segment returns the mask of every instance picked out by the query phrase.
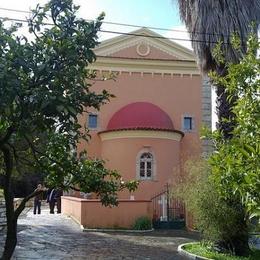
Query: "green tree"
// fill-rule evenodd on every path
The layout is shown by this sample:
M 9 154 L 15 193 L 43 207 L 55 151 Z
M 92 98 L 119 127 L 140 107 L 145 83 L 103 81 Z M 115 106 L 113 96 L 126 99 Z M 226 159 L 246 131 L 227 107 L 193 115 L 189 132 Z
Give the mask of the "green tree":
M 221 84 L 225 87 L 229 97 L 235 96 L 238 97 L 234 105 L 232 110 L 235 116 L 235 127 L 233 131 L 233 137 L 229 140 L 224 140 L 221 132 L 218 129 L 213 135 L 213 140 L 216 145 L 216 152 L 211 156 L 210 161 L 212 167 L 214 180 L 219 184 L 219 190 L 224 198 L 233 195 L 241 197 L 241 201 L 249 213 L 253 212 L 260 206 L 260 114 L 260 101 L 259 97 L 260 89 L 260 59 L 255 55 L 260 46 L 256 35 L 251 35 L 248 42 L 248 52 L 239 64 L 228 64 L 228 72 L 226 76 L 220 78 L 215 72 L 211 75 L 214 82 Z
M 215 146 L 215 151 L 208 160 L 211 166 L 211 173 L 210 177 L 216 186 L 221 198 L 226 201 L 228 205 L 233 207 L 244 218 L 237 222 L 241 235 L 232 237 L 231 241 L 226 241 L 226 245 L 233 249 L 236 254 L 240 254 L 244 252 L 239 251 L 248 240 L 249 217 L 259 208 L 260 202 L 260 180 L 259 176 L 260 172 L 260 133 L 259 129 L 260 125 L 260 101 L 259 97 L 260 85 L 260 60 L 257 58 L 256 53 L 260 46 L 257 37 L 253 34 L 249 36 L 248 45 L 248 51 L 238 64 L 229 63 L 227 66 L 227 74 L 221 77 L 215 72 L 211 73 L 212 80 L 217 84 L 223 85 L 229 98 L 237 97 L 233 105 L 232 112 L 234 115 L 235 126 L 232 132 L 232 138 L 227 139 L 223 138 L 223 134 L 220 130 L 216 130 L 211 137 Z M 237 46 L 239 51 L 239 44 Z
M 242 58 L 245 54 L 247 49 L 246 43 L 249 35 L 252 30 L 256 32 L 257 27 L 260 22 L 260 4 L 259 0 L 246 1 L 240 0 L 229 1 L 221 0 L 178 0 L 181 18 L 185 23 L 192 41 L 192 45 L 198 60 L 202 72 L 206 74 L 211 71 L 215 71 L 219 76 L 223 76 L 227 75 L 227 64 L 232 63 L 239 63 Z M 220 82 L 216 82 L 218 122 L 218 127 L 222 133 L 222 138 L 227 139 L 232 138 L 234 126 L 236 122 L 232 107 L 236 101 L 237 97 L 236 95 L 229 96 L 225 88 Z M 238 255 L 248 255 L 249 249 L 247 238 L 242 230 L 246 229 L 247 225 L 243 214 L 244 210 L 241 210 L 241 226 L 237 231 L 233 238 L 234 245 L 237 245 L 235 250 Z M 241 41 L 240 49 L 235 48 L 232 42 L 233 35 L 237 35 Z M 234 205 L 234 209 L 240 209 L 242 205 L 239 198 L 234 198 L 229 202 Z M 218 55 L 220 51 L 223 54 L 221 63 Z M 252 27 L 252 23 L 255 23 L 255 27 Z
M 78 7 L 74 6 L 71 0 L 52 0 L 44 6 L 37 6 L 28 22 L 29 31 L 33 37 L 32 41 L 23 36 L 18 36 L 17 31 L 21 25 L 17 24 L 7 27 L 4 20 L 0 22 L 0 159 L 1 166 L 0 171 L 4 180 L 3 186 L 6 205 L 7 225 L 7 235 L 3 254 L 1 259 L 10 259 L 17 243 L 17 219 L 24 208 L 26 201 L 42 191 L 38 190 L 27 196 L 15 211 L 13 204 L 12 178 L 26 167 L 36 167 L 46 174 L 48 184 L 65 189 L 78 187 L 85 192 L 98 192 L 104 205 L 117 205 L 116 195 L 122 188 L 136 189 L 136 182 L 122 182 L 119 174 L 115 171 L 109 170 L 104 167 L 104 162 L 100 160 L 85 160 L 86 156 L 79 156 L 75 153 L 78 142 L 82 139 L 89 139 L 87 129 L 83 129 L 78 120 L 78 116 L 86 112 L 89 107 L 99 109 L 101 105 L 109 101 L 111 95 L 104 90 L 101 94 L 93 92 L 87 79 L 95 79 L 95 73 L 88 70 L 87 66 L 96 60 L 93 50 L 98 43 L 97 35 L 104 15 L 99 16 L 95 22 L 90 22 L 77 18 Z

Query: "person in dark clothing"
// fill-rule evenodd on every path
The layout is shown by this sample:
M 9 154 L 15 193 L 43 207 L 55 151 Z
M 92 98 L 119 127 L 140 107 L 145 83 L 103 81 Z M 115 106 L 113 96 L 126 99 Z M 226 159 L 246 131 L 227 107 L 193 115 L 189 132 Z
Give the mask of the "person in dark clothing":
M 61 193 L 63 193 L 61 189 L 57 189 L 55 194 L 55 198 L 57 203 L 57 212 L 58 214 L 61 213 L 61 197 L 63 194 Z
M 34 198 L 34 208 L 33 212 L 35 215 L 37 211 L 38 214 L 41 214 L 41 202 L 43 199 L 43 193 L 39 193 L 41 194 L 37 194 Z M 35 191 L 39 191 L 42 190 L 42 186 L 43 185 L 39 184 L 38 183 L 37 188 Z
M 48 190 L 47 195 L 47 203 L 49 203 L 50 213 L 50 214 L 54 214 L 54 209 L 56 201 L 56 190 L 53 188 L 52 188 Z

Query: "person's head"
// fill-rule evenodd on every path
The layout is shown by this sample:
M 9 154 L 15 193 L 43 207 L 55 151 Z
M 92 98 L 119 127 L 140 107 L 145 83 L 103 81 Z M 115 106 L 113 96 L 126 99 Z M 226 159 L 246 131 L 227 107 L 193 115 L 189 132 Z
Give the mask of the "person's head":
M 42 188 L 42 184 L 40 182 L 37 186 L 37 189 L 41 189 Z

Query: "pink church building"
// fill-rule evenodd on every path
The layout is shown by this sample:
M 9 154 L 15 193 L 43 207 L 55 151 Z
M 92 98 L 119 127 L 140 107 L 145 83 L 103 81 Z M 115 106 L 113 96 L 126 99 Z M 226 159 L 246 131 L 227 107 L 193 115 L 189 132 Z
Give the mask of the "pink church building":
M 65 196 L 62 200 L 62 212 L 72 217 L 83 226 L 89 228 L 105 228 L 118 227 L 131 228 L 135 220 L 143 215 L 157 221 L 165 221 L 171 218 L 187 219 L 187 213 L 181 202 L 168 199 L 166 189 L 178 181 L 179 176 L 183 173 L 183 165 L 186 160 L 202 153 L 206 147 L 199 138 L 199 134 L 202 124 L 209 125 L 211 121 L 210 114 L 211 103 L 210 86 L 200 75 L 193 52 L 172 41 L 164 38 L 152 31 L 144 28 L 127 35 L 119 36 L 102 42 L 95 50 L 98 59 L 90 68 L 96 70 L 99 76 L 111 72 L 117 74 L 116 80 L 98 81 L 92 86 L 97 93 L 105 89 L 116 96 L 111 102 L 101 107 L 100 111 L 90 111 L 81 118 L 82 125 L 86 123 L 90 130 L 91 140 L 80 144 L 77 150 L 87 149 L 89 156 L 105 159 L 107 168 L 115 169 L 119 171 L 124 180 L 136 180 L 140 182 L 138 189 L 132 193 L 124 191 L 119 194 L 119 206 L 111 208 L 103 207 L 98 199 L 85 194 L 79 197 Z M 169 208 L 170 203 L 176 206 Z

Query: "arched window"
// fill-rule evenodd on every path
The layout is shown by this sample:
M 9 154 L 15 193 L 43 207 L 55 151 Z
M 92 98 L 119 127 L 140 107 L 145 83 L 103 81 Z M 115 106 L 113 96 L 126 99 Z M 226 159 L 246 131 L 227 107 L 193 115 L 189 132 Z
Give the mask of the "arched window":
M 153 175 L 153 168 L 154 161 L 153 156 L 152 154 L 148 152 L 143 152 L 145 153 L 142 153 L 139 159 L 139 178 L 142 179 L 152 179 Z

